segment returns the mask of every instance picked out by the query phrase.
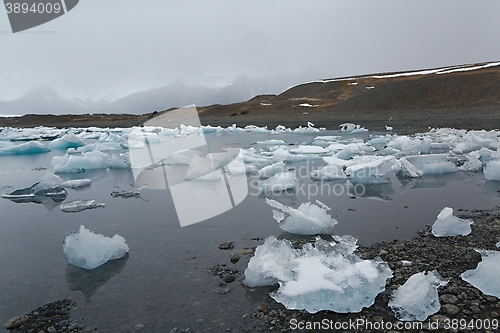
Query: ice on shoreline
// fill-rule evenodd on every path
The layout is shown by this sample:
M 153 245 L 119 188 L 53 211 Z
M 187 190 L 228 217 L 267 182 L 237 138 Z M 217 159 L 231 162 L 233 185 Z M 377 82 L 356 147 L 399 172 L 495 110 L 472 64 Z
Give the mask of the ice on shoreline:
M 477 288 L 486 295 L 494 296 L 500 299 L 500 280 L 497 275 L 500 271 L 500 251 L 476 249 L 474 250 L 480 254 L 481 254 L 482 260 L 475 269 L 466 271 L 460 275 L 462 279 Z M 500 243 L 495 245 L 499 248 Z
M 332 234 L 334 226 L 339 222 L 326 212 L 330 210 L 330 208 L 317 200 L 316 204 L 309 202 L 303 203 L 296 209 L 282 204 L 274 200 L 268 199 L 266 197 L 266 203 L 275 209 L 273 212 L 273 217 L 278 223 L 280 228 L 290 233 L 304 235 L 327 234 Z
M 385 290 L 386 280 L 393 276 L 388 264 L 379 259 L 371 260 L 363 260 L 353 253 L 356 248 L 356 240 L 352 236 L 335 237 L 335 241 L 330 242 L 318 238 L 314 244 L 308 243 L 298 250 L 287 240 L 279 240 L 272 236 L 266 239 L 263 245 L 258 246 L 245 271 L 245 279 L 243 283 L 250 287 L 262 286 L 279 284 L 279 289 L 269 295 L 288 309 L 297 310 L 305 310 L 312 314 L 324 310 L 328 310 L 340 313 L 359 312 L 364 308 L 373 305 L 376 295 Z
M 474 221 L 470 219 L 462 219 L 457 217 L 453 215 L 453 208 L 445 207 L 438 215 L 436 220 L 432 227 L 432 234 L 437 237 L 458 236 L 458 235 L 465 236 L 469 235 L 472 231 L 470 225 L 474 223 Z
M 67 234 L 63 243 L 63 250 L 67 257 L 68 263 L 78 267 L 90 270 L 104 264 L 110 260 L 118 259 L 124 257 L 129 250 L 129 248 L 124 238 L 119 235 L 115 235 L 111 238 L 100 234 L 96 234 L 88 229 L 81 225 L 79 231 Z
M 449 281 L 441 277 L 437 271 L 426 272 L 422 272 L 412 275 L 404 284 L 394 291 L 392 298 L 388 304 L 395 314 L 396 319 L 403 321 L 424 321 L 429 316 L 439 311 L 441 307 L 438 296 L 437 288 L 446 285 Z

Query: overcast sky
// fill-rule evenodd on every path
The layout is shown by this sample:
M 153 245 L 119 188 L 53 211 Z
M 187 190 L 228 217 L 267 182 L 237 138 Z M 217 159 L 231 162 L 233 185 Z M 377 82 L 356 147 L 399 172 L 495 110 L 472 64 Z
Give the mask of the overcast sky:
M 423 0 L 413 1 L 395 0 L 343 1 L 331 0 L 275 1 L 139 0 L 80 0 L 79 4 L 65 15 L 45 24 L 20 33 L 12 34 L 5 9 L 0 9 L 0 100 L 12 99 L 45 82 L 68 97 L 101 97 L 110 93 L 124 94 L 165 84 L 187 76 L 198 78 L 232 78 L 243 74 L 253 77 L 272 76 L 281 74 L 316 73 L 318 79 L 379 72 L 411 70 L 460 64 L 500 60 L 500 18 L 500 1 Z

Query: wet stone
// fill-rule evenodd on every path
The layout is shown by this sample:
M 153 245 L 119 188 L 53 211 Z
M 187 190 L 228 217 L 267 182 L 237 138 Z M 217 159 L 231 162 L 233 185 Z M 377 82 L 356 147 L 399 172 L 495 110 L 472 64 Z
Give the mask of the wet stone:
M 441 306 L 443 310 L 447 315 L 454 316 L 461 312 L 460 308 L 452 304 L 445 304 Z
M 232 250 L 234 247 L 234 242 L 230 241 L 224 243 L 219 245 L 219 249 L 226 250 Z
M 11 330 L 16 328 L 27 322 L 29 319 L 29 317 L 25 315 L 21 316 L 15 317 L 7 321 L 4 325 L 4 326 L 6 329 Z
M 445 294 L 441 296 L 440 297 L 441 302 L 445 303 L 452 304 L 456 305 L 459 301 L 459 299 L 455 296 L 452 294 Z

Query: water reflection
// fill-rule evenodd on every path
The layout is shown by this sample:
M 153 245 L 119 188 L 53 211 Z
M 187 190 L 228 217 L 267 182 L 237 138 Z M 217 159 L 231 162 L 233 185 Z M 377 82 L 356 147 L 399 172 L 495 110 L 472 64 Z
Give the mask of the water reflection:
M 388 178 L 385 178 L 386 182 L 368 184 L 364 183 L 353 183 L 347 186 L 348 195 L 351 197 L 375 199 L 386 201 L 390 201 L 394 199 L 395 193 L 392 187 L 392 180 Z
M 85 269 L 68 264 L 65 273 L 68 288 L 72 291 L 81 291 L 84 295 L 87 303 L 89 302 L 91 297 L 105 284 L 114 276 L 120 273 L 125 266 L 129 257 L 128 252 L 123 258 L 112 260 L 103 265 L 91 270 Z
M 489 196 L 496 197 L 500 197 L 500 182 L 496 181 L 486 181 L 483 188 L 483 193 Z

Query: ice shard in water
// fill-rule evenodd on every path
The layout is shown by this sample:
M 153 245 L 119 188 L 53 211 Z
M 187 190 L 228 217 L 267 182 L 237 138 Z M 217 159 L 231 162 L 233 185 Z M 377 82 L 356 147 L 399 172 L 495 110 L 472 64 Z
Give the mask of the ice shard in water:
M 288 309 L 303 310 L 313 313 L 324 310 L 329 310 L 341 313 L 358 312 L 374 303 L 376 295 L 385 290 L 386 280 L 393 276 L 388 264 L 379 259 L 371 260 L 363 260 L 353 253 L 356 248 L 356 239 L 351 236 L 334 237 L 335 241 L 330 242 L 318 238 L 314 244 L 309 243 L 296 250 L 288 240 L 279 240 L 272 236 L 266 239 L 264 244 L 257 247 L 255 254 L 250 261 L 246 270 L 244 284 L 251 287 L 279 284 L 279 289 L 269 295 Z
M 484 294 L 494 296 L 500 299 L 500 280 L 498 276 L 500 271 L 500 251 L 475 249 L 477 252 L 481 254 L 482 260 L 474 270 L 469 270 L 461 274 L 461 278 L 483 292 Z M 495 245 L 499 247 L 500 243 Z
M 436 220 L 432 227 L 432 234 L 437 237 L 455 236 L 459 235 L 464 236 L 471 234 L 471 227 L 470 225 L 474 223 L 472 219 L 462 219 L 452 215 L 453 213 L 453 208 L 445 207 L 438 215 Z
M 266 197 L 266 203 L 277 210 L 273 210 L 273 218 L 278 222 L 281 229 L 294 234 L 308 235 L 323 234 L 332 234 L 334 226 L 339 222 L 333 218 L 326 212 L 330 210 L 330 208 L 324 204 L 318 201 L 316 204 L 309 202 L 303 203 L 296 209 L 282 204 L 274 200 L 268 199 Z M 288 216 L 284 217 L 286 213 Z
M 86 269 L 92 269 L 104 264 L 110 260 L 118 259 L 124 257 L 129 250 L 129 248 L 124 238 L 119 235 L 115 235 L 111 238 L 100 234 L 96 234 L 81 225 L 79 231 L 68 234 L 65 238 L 63 244 L 63 250 L 67 257 L 68 263 Z
M 401 321 L 423 321 L 429 316 L 439 311 L 441 307 L 438 296 L 437 287 L 444 286 L 450 281 L 442 278 L 436 270 L 426 273 L 422 272 L 412 275 L 404 284 L 394 291 L 389 305 L 395 314 L 396 318 Z
M 97 208 L 101 207 L 105 207 L 105 203 L 96 203 L 95 200 L 75 200 L 70 202 L 62 204 L 60 207 L 63 212 L 80 212 L 84 210 Z

